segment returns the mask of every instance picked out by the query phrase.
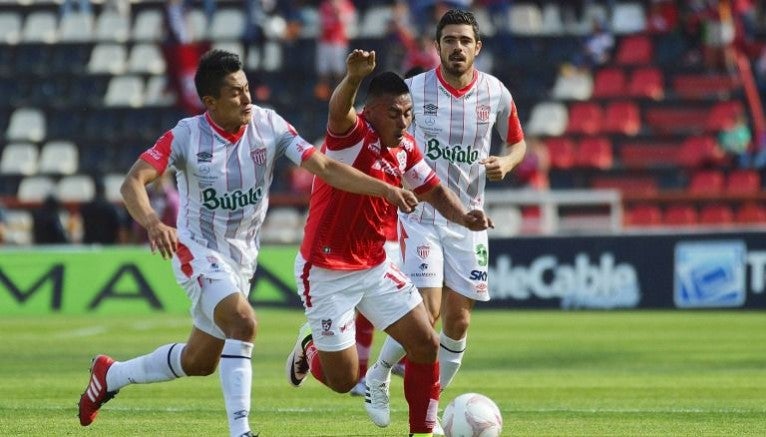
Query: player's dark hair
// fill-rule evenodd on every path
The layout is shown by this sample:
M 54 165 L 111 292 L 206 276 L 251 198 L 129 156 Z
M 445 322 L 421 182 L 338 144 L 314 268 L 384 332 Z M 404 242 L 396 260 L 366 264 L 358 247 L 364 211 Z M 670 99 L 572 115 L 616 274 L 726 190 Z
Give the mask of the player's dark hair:
M 472 12 L 458 9 L 450 9 L 442 16 L 436 27 L 436 41 L 439 42 L 442 35 L 443 28 L 448 25 L 463 25 L 463 24 L 472 26 L 474 34 L 474 38 L 478 41 L 481 39 L 477 20 Z
M 384 95 L 397 96 L 405 94 L 409 94 L 409 89 L 405 82 L 397 73 L 391 71 L 387 71 L 374 76 L 371 80 L 368 87 L 367 100 L 370 100 Z
M 210 96 L 218 98 L 226 76 L 242 69 L 242 64 L 238 55 L 223 50 L 215 49 L 207 52 L 201 57 L 194 79 L 197 92 L 201 100 L 205 96 Z
M 414 66 L 406 71 L 404 74 L 404 78 L 407 79 L 422 73 L 426 71 L 425 67 L 419 66 Z

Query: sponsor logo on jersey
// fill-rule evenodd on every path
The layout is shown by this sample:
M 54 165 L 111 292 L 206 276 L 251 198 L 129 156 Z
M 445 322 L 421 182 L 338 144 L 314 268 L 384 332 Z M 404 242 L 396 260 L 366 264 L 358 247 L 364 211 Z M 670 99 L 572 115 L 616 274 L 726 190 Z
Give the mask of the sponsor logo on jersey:
M 203 162 L 211 162 L 212 160 L 213 155 L 211 153 L 207 152 L 200 152 L 196 154 L 198 163 Z
M 251 187 L 246 193 L 240 190 L 236 190 L 218 195 L 217 191 L 213 188 L 208 188 L 202 191 L 203 199 L 203 206 L 210 210 L 220 209 L 234 211 L 250 205 L 257 205 L 264 196 L 264 191 L 262 187 L 254 189 Z
M 478 105 L 476 108 L 476 113 L 477 121 L 480 123 L 487 123 L 489 119 L 490 113 L 490 107 L 486 105 Z
M 425 259 L 429 257 L 430 251 L 430 246 L 428 245 L 422 245 L 416 247 L 417 254 L 421 259 Z
M 747 252 L 745 242 L 738 240 L 718 241 L 681 242 L 676 245 L 675 256 L 674 301 L 678 308 L 739 307 L 744 305 L 746 297 L 745 274 Z
M 368 144 L 368 149 L 370 150 L 377 155 L 380 154 L 381 147 L 380 144 L 379 140 Z
M 424 108 L 424 115 L 429 116 L 436 116 L 438 111 L 438 106 L 432 103 L 429 103 L 424 105 L 423 110 Z
M 255 163 L 262 166 L 266 163 L 267 152 L 267 148 L 257 148 L 259 149 L 254 149 L 250 151 L 252 159 Z
M 429 266 L 428 265 L 427 263 L 421 263 L 419 266 L 420 270 L 427 270 Z
M 465 147 L 461 145 L 446 146 L 442 146 L 438 140 L 434 138 L 427 140 L 426 151 L 426 156 L 433 161 L 440 159 L 444 159 L 450 162 L 472 164 L 478 161 L 479 157 L 479 151 L 470 146 Z

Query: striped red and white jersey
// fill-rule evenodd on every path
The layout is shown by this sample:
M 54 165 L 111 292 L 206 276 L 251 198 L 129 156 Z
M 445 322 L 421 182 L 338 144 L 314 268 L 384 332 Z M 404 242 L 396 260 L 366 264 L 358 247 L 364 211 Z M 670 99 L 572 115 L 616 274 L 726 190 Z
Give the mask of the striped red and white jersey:
M 180 241 L 189 240 L 216 251 L 246 269 L 255 269 L 259 243 L 259 232 L 268 208 L 269 188 L 273 179 L 276 158 L 285 155 L 297 166 L 317 150 L 299 135 L 293 127 L 274 111 L 253 105 L 253 119 L 236 134 L 228 133 L 215 124 L 208 114 L 183 119 L 172 129 L 159 138 L 154 145 L 139 157 L 162 173 L 169 167 L 175 168 L 180 201 L 177 225 Z
M 493 125 L 502 140 L 509 144 L 515 144 L 524 138 L 517 111 L 511 95 L 507 88 L 494 76 L 475 70 L 472 82 L 460 91 L 448 84 L 441 75 L 441 71 L 439 67 L 405 80 L 412 96 L 414 119 L 410 129 L 427 162 L 447 186 L 457 194 L 466 210 L 483 208 L 486 179 L 485 167 L 479 163 L 490 155 Z M 423 223 L 446 225 L 450 223 L 429 203 L 421 203 L 413 214 Z
M 310 206 L 303 240 L 300 250 L 304 259 L 315 266 L 333 270 L 360 270 L 374 267 L 386 259 L 384 244 L 395 229 L 397 218 L 397 208 L 382 198 L 351 193 L 334 188 L 320 179 L 315 177 L 310 200 Z M 416 193 L 423 193 L 437 186 L 440 179 L 424 161 L 411 136 L 407 133 L 398 147 L 387 148 L 382 146 L 378 135 L 367 121 L 360 114 L 355 125 L 348 133 L 338 136 L 328 132 L 322 150 L 328 157 L 352 166 L 364 173 L 400 188 L 403 182 Z

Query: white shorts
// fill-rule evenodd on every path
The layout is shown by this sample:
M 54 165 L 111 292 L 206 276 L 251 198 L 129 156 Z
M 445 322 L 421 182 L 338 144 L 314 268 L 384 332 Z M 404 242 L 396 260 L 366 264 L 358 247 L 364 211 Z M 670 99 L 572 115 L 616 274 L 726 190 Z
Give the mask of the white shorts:
M 195 327 L 212 336 L 222 339 L 226 338 L 225 333 L 214 323 L 214 310 L 219 302 L 233 293 L 241 292 L 246 299 L 249 295 L 252 273 L 251 269 L 243 269 L 237 264 L 228 258 L 222 256 L 217 252 L 196 244 L 184 242 L 186 249 L 180 248 L 178 253 L 172 259 L 172 265 L 178 284 L 183 288 L 191 302 L 190 312 Z
M 475 232 L 458 225 L 445 227 L 419 223 L 414 219 L 405 217 L 400 220 L 400 224 L 407 236 L 404 241 L 404 248 L 402 269 L 418 288 L 440 288 L 445 285 L 463 296 L 479 301 L 486 301 L 490 299 L 487 279 L 488 259 L 488 237 L 486 231 Z
M 387 257 L 389 261 L 393 262 L 396 266 L 401 268 L 402 263 L 401 250 L 400 246 L 398 241 L 386 241 L 384 248 L 385 252 L 386 250 Z
M 317 47 L 316 70 L 319 75 L 327 75 L 332 74 L 342 76 L 346 70 L 346 60 L 348 49 L 346 45 L 333 44 L 318 42 Z
M 407 314 L 421 302 L 422 298 L 408 278 L 392 263 L 387 261 L 369 269 L 352 271 L 338 270 L 331 270 L 311 265 L 298 253 L 295 263 L 295 273 L 298 286 L 298 292 L 303 302 L 305 313 L 312 330 L 314 344 L 318 350 L 331 352 L 343 350 L 355 346 L 355 307 L 378 329 L 383 330 Z

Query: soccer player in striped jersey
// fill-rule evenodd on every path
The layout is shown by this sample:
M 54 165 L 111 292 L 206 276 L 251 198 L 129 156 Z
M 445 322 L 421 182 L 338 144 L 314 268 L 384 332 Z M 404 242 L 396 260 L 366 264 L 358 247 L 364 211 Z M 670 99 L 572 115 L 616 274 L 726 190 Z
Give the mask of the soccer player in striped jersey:
M 129 214 L 147 230 L 151 250 L 171 259 L 177 281 L 190 299 L 193 327 L 186 343 L 167 344 L 146 355 L 120 362 L 102 354 L 94 358 L 89 383 L 79 402 L 79 419 L 84 427 L 93 422 L 101 406 L 126 385 L 167 381 L 181 377 L 210 375 L 218 367 L 231 436 L 252 436 L 248 418 L 251 403 L 252 353 L 256 329 L 255 315 L 247 299 L 259 249 L 259 231 L 268 207 L 268 191 L 274 175 L 275 159 L 283 155 L 335 187 L 355 193 L 380 197 L 381 206 L 391 203 L 403 210 L 410 210 L 418 202 L 413 193 L 366 175 L 348 165 L 330 159 L 301 138 L 292 126 L 275 112 L 252 104 L 247 79 L 237 55 L 214 49 L 202 57 L 195 75 L 195 87 L 207 110 L 204 114 L 183 119 L 140 156 L 127 175 L 121 189 Z M 175 228 L 163 224 L 150 204 L 145 186 L 160 177 L 169 166 L 175 166 L 181 204 Z
M 523 159 L 526 149 L 523 132 L 511 94 L 498 79 L 474 68 L 474 60 L 481 50 L 482 44 L 476 19 L 470 11 L 450 10 L 440 19 L 436 32 L 436 43 L 441 62 L 436 68 L 407 79 L 413 102 L 414 120 L 410 129 L 427 162 L 445 184 L 456 194 L 467 209 L 483 209 L 485 180 L 500 181 Z M 441 213 L 430 205 L 421 203 L 413 213 L 400 213 L 403 270 L 418 287 L 433 321 L 442 320 L 439 355 L 441 388 L 446 388 L 458 370 L 464 353 L 471 312 L 476 301 L 486 301 L 490 298 L 487 280 L 488 240 L 486 232 L 470 232 L 449 222 Z M 368 373 L 369 383 L 388 380 L 391 366 L 406 353 L 392 338 L 386 338 L 378 360 Z M 503 141 L 504 156 L 491 156 L 490 149 L 493 126 Z
M 287 380 L 294 386 L 300 386 L 310 374 L 335 391 L 343 393 L 350 391 L 358 381 L 358 358 L 355 343 L 354 320 L 356 308 L 379 329 L 398 339 L 407 351 L 404 391 L 409 407 L 410 435 L 430 436 L 435 423 L 439 397 L 438 338 L 432 327 L 421 297 L 411 282 L 387 256 L 384 248 L 387 226 L 397 220 L 397 210 L 373 197 L 342 192 L 317 180 L 313 186 L 304 240 L 296 259 L 295 274 L 308 321 L 301 329 L 293 349 L 286 362 Z M 440 182 L 439 178 L 425 162 L 407 129 L 412 120 L 412 103 L 408 88 L 401 77 L 390 71 L 371 78 L 363 113 L 358 115 L 353 106 L 361 81 L 375 69 L 375 52 L 355 50 L 347 57 L 347 73 L 330 98 L 327 134 L 322 148 L 327 154 L 364 172 L 392 184 L 404 184 L 451 221 L 472 230 L 486 230 L 492 223 L 480 210 L 467 211 L 454 194 Z M 389 411 L 376 408 L 379 404 L 388 402 L 388 383 L 367 387 L 364 405 L 375 424 L 384 428 L 390 421 Z

